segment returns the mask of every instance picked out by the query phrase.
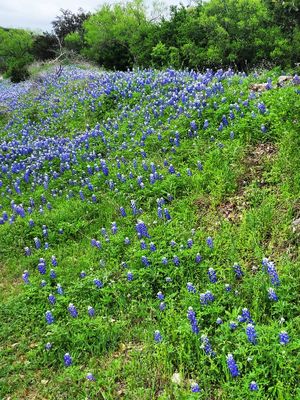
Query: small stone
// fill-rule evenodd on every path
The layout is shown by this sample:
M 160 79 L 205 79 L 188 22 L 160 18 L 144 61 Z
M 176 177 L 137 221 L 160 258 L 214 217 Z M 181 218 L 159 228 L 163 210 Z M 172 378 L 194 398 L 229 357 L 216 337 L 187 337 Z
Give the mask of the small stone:
M 181 385 L 182 381 L 182 377 L 181 377 L 180 373 L 176 372 L 172 375 L 171 381 L 173 381 L 171 382 L 177 385 Z

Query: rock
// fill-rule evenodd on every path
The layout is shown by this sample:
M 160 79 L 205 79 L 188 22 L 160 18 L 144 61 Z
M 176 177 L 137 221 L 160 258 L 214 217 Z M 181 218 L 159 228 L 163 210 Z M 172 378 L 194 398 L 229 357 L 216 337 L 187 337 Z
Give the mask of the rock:
M 267 89 L 267 83 L 264 83 L 260 84 L 252 84 L 248 87 L 252 90 L 258 92 L 266 91 Z
M 300 218 L 298 218 L 292 221 L 292 227 L 293 233 L 299 233 L 300 231 Z
M 277 86 L 282 86 L 283 84 L 293 80 L 293 76 L 286 76 L 284 75 L 279 77 L 277 82 Z
M 182 377 L 181 377 L 180 373 L 176 372 L 172 375 L 171 381 L 173 381 L 171 382 L 177 385 L 181 385 L 182 381 Z

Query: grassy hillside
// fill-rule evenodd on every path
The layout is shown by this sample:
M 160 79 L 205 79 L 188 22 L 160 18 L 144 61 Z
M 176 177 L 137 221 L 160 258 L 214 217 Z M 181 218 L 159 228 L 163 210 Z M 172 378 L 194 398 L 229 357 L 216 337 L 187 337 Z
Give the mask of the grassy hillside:
M 300 260 L 299 256 L 300 216 L 300 102 L 298 78 L 281 88 L 276 87 L 278 75 L 274 72 L 248 76 L 227 71 L 201 73 L 169 70 L 163 72 L 143 71 L 108 73 L 66 66 L 60 73 L 48 71 L 34 81 L 14 85 L 0 81 L 0 265 L 2 276 L 0 283 L 0 399 L 144 399 L 300 399 L 299 341 Z M 249 85 L 269 80 L 269 90 L 259 93 L 251 92 Z

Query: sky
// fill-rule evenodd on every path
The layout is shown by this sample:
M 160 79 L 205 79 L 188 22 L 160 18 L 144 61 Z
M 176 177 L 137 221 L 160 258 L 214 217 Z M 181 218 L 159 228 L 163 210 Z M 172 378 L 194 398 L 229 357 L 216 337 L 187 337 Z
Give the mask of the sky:
M 51 31 L 51 23 L 59 13 L 61 8 L 70 10 L 76 12 L 80 7 L 87 11 L 93 11 L 100 7 L 105 3 L 114 3 L 119 1 L 117 0 L 111 1 L 107 0 L 29 0 L 0 0 L 0 27 L 6 27 L 23 28 L 38 31 Z M 171 5 L 178 5 L 181 3 L 187 6 L 192 0 L 163 0 L 162 2 L 168 7 Z M 148 7 L 152 4 L 152 0 L 146 0 L 145 3 Z

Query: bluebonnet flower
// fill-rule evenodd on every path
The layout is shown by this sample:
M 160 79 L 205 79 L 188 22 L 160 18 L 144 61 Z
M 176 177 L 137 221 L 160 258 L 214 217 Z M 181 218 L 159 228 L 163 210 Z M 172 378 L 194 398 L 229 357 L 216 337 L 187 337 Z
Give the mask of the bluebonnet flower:
M 213 268 L 209 268 L 208 272 L 208 276 L 211 283 L 215 283 L 217 282 L 217 278 L 215 270 Z
M 157 294 L 157 298 L 160 300 L 164 300 L 164 296 L 162 292 L 160 290 Z
M 70 367 L 72 364 L 72 358 L 69 353 L 66 353 L 64 356 L 64 363 L 66 367 Z
M 54 305 L 56 303 L 56 299 L 54 295 L 52 294 L 51 293 L 48 297 L 48 299 L 51 305 Z
M 143 251 L 144 250 L 147 248 L 147 245 L 143 239 L 140 241 L 140 247 Z
M 57 284 L 57 293 L 61 295 L 63 295 L 64 294 L 62 286 L 59 284 Z
M 268 296 L 270 300 L 274 301 L 278 301 L 278 298 L 274 289 L 273 288 L 269 288 L 268 291 Z
M 189 169 L 191 168 L 187 168 L 187 174 L 188 176 L 192 176 L 193 175 L 191 170 Z
M 151 252 L 152 250 L 152 252 L 155 251 L 156 251 L 156 247 L 154 243 L 152 241 L 149 246 Z
M 200 303 L 203 305 L 207 305 L 209 303 L 214 301 L 214 296 L 210 291 L 206 291 L 208 292 L 202 293 L 200 295 Z
M 45 316 L 47 324 L 50 324 L 54 323 L 54 318 L 51 312 L 52 311 L 46 311 Z
M 197 252 L 195 259 L 195 261 L 197 264 L 201 262 L 202 258 L 200 254 L 198 253 Z
M 187 247 L 190 248 L 193 246 L 193 241 L 190 237 L 187 241 Z
M 26 256 L 30 256 L 31 255 L 31 251 L 29 247 L 25 247 L 24 249 L 25 253 Z
M 56 267 L 58 264 L 55 256 L 53 254 L 51 257 L 51 262 L 52 266 Z
M 111 228 L 112 234 L 116 234 L 118 230 L 116 222 L 112 222 L 111 224 Z
M 175 247 L 177 243 L 175 242 L 177 241 L 172 240 L 171 239 L 170 244 L 171 247 Z
M 36 249 L 40 249 L 41 245 L 40 239 L 36 237 L 34 239 Z
M 129 238 L 127 236 L 124 240 L 124 244 L 127 245 L 129 245 L 131 243 Z
M 45 344 L 45 348 L 48 352 L 52 347 L 52 343 L 48 342 Z
M 25 270 L 22 275 L 23 280 L 25 284 L 29 284 L 30 283 L 29 280 L 29 272 L 26 270 Z
M 243 308 L 242 311 L 242 315 L 238 317 L 238 321 L 242 323 L 245 322 L 247 322 L 253 324 L 253 321 L 251 317 L 250 312 L 247 308 Z
M 203 170 L 203 166 L 201 162 L 199 160 L 197 163 L 197 167 L 199 171 L 202 171 Z
M 173 257 L 173 262 L 175 266 L 179 266 L 180 262 L 178 257 L 179 256 L 175 255 Z
M 45 280 L 42 280 L 40 284 L 41 287 L 45 287 L 47 283 L 46 282 Z
M 215 356 L 216 354 L 212 349 L 209 339 L 206 335 L 201 335 L 201 340 L 202 344 L 201 348 L 202 347 L 206 355 L 211 356 Z
M 163 211 L 161 207 L 158 207 L 157 210 L 157 215 L 159 219 L 163 219 Z
M 226 358 L 227 362 L 227 365 L 229 370 L 232 377 L 236 377 L 240 374 L 239 373 L 238 367 L 234 359 L 232 354 L 228 354 Z
M 33 220 L 31 218 L 29 221 L 29 225 L 30 227 L 34 227 L 35 224 Z
M 95 194 L 92 194 L 91 198 L 93 203 L 96 203 L 97 202 L 97 198 Z
M 141 259 L 143 265 L 147 267 L 150 266 L 150 262 L 146 256 L 142 256 Z
M 261 131 L 262 133 L 266 133 L 267 131 L 267 127 L 263 124 L 261 124 Z
M 192 283 L 188 282 L 187 284 L 187 288 L 188 292 L 195 293 L 196 293 L 196 290 Z
M 257 383 L 254 381 L 252 381 L 249 385 L 250 392 L 251 391 L 258 391 L 259 389 Z
M 257 107 L 261 114 L 265 114 L 266 112 L 266 107 L 264 103 L 263 102 L 259 102 L 257 106 Z
M 231 330 L 235 330 L 237 328 L 237 324 L 233 321 L 230 321 L 229 326 Z
M 232 286 L 229 284 L 225 284 L 225 291 L 230 292 L 232 290 Z
M 103 287 L 103 283 L 98 279 L 97 278 L 93 279 L 93 281 L 94 285 L 98 288 L 102 288 Z
M 209 125 L 209 121 L 207 119 L 204 121 L 203 128 L 203 129 L 207 129 Z
M 131 207 L 133 215 L 137 215 L 138 214 L 138 210 L 136 204 L 134 200 L 131 200 Z
M 198 322 L 196 316 L 196 315 L 192 307 L 189 307 L 188 310 L 187 316 L 190 322 L 192 331 L 193 333 L 198 334 L 199 332 Z
M 213 249 L 213 239 L 210 237 L 209 236 L 206 240 L 206 242 L 209 248 L 212 249 Z
M 96 380 L 93 374 L 92 373 L 88 373 L 86 376 L 86 379 L 90 381 L 96 381 Z
M 150 238 L 150 236 L 148 232 L 147 228 L 145 224 L 142 220 L 138 220 L 137 224 L 136 225 L 136 230 L 137 232 L 139 237 L 143 237 Z
M 237 279 L 241 279 L 244 274 L 242 270 L 240 265 L 236 263 L 233 266 L 233 267 L 235 274 L 235 275 Z
M 156 343 L 158 343 L 162 342 L 162 337 L 160 332 L 158 331 L 160 330 L 156 330 L 154 334 L 154 339 Z
M 93 307 L 92 306 L 88 306 L 88 313 L 90 317 L 94 317 L 95 315 L 95 311 Z
M 289 336 L 287 332 L 285 331 L 281 331 L 279 334 L 279 342 L 281 345 L 285 345 L 289 343 Z
M 128 272 L 127 275 L 127 280 L 129 281 L 133 281 L 133 273 L 132 272 Z
M 167 265 L 168 263 L 168 259 L 165 257 L 162 258 L 162 263 L 163 265 Z
M 161 302 L 159 306 L 159 309 L 162 311 L 164 311 L 166 307 L 166 306 L 165 302 Z
M 127 215 L 125 210 L 124 207 L 120 207 L 120 212 L 122 217 L 126 217 Z
M 280 282 L 277 271 L 276 272 L 275 264 L 267 259 L 263 259 L 265 260 L 265 265 L 263 264 L 267 268 L 267 272 L 271 279 L 271 283 L 276 286 L 279 286 L 280 284 Z
M 201 390 L 198 384 L 199 383 L 192 383 L 191 386 L 191 392 L 194 393 L 199 393 Z
M 217 318 L 216 323 L 218 324 L 216 325 L 220 325 L 223 324 L 223 320 L 221 318 Z
M 52 279 L 56 279 L 57 276 L 55 271 L 56 270 L 52 269 L 50 271 L 50 278 Z
M 231 131 L 230 134 L 230 139 L 233 140 L 235 135 L 233 131 Z
M 168 283 L 172 282 L 172 278 L 170 277 L 166 277 L 166 279 L 165 279 L 167 283 Z
M 166 220 L 171 220 L 171 217 L 169 212 L 167 208 L 164 208 L 164 213 Z
M 68 307 L 68 310 L 70 314 L 73 318 L 77 318 L 78 317 L 78 313 L 76 308 L 71 302 Z
M 175 169 L 173 165 L 171 164 L 170 163 L 169 168 L 168 170 L 170 174 L 175 174 Z
M 250 343 L 255 344 L 257 343 L 257 334 L 255 329 L 253 325 L 252 324 L 248 324 L 246 328 L 246 332 L 248 340 Z
M 80 278 L 82 278 L 86 277 L 86 272 L 85 271 L 81 271 L 80 276 Z

